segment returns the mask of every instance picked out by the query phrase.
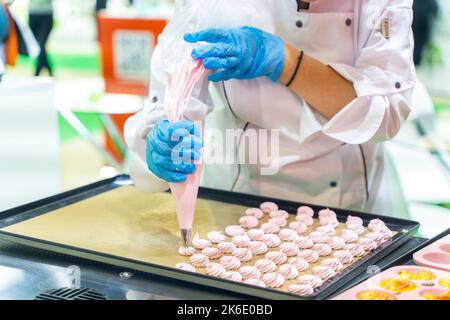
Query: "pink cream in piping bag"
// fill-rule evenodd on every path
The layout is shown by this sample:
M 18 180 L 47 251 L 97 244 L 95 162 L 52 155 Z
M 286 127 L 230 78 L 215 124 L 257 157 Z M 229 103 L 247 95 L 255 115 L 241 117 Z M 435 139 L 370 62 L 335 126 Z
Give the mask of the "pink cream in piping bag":
M 188 55 L 185 59 L 186 61 L 175 71 L 170 80 L 165 94 L 164 105 L 165 112 L 170 123 L 181 121 L 186 107 L 195 85 L 207 73 L 201 60 L 194 60 Z M 197 168 L 193 174 L 189 175 L 184 183 L 169 183 L 170 187 L 175 203 L 176 209 L 183 245 L 187 247 L 191 245 L 192 230 L 196 203 L 202 169 L 202 158 L 195 163 Z M 202 132 L 202 123 L 197 124 Z

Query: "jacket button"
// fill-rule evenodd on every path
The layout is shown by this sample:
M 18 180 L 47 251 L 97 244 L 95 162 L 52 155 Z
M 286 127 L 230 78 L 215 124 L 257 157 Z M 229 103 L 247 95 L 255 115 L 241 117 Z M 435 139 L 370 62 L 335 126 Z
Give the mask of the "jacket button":
M 351 26 L 352 22 L 353 21 L 349 18 L 347 18 L 345 22 L 346 26 Z
M 337 187 L 337 182 L 335 181 L 331 181 L 330 183 L 330 187 L 334 188 Z
M 401 87 L 401 83 L 400 82 L 396 82 L 395 84 L 395 88 L 398 89 L 402 88 Z
M 302 28 L 303 26 L 303 22 L 300 20 L 299 19 L 296 23 L 296 25 L 298 28 Z
M 152 98 L 152 102 L 154 103 L 158 102 L 158 98 L 159 97 L 155 96 L 153 97 Z

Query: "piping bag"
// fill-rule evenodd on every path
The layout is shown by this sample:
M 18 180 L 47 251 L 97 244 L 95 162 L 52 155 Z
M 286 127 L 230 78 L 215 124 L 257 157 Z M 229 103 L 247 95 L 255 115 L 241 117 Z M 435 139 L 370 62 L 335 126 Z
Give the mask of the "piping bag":
M 183 64 L 171 75 L 165 94 L 164 103 L 164 109 L 169 122 L 174 123 L 182 120 L 184 112 L 195 85 L 206 74 L 206 70 L 203 65 L 202 60 L 195 60 L 191 58 L 190 51 L 185 55 Z M 195 210 L 202 169 L 202 157 L 197 161 L 195 161 L 196 169 L 194 173 L 189 175 L 184 183 L 169 183 L 170 188 L 175 204 L 182 241 L 185 247 L 191 245 L 192 231 Z M 202 125 L 200 122 L 199 127 L 202 133 Z

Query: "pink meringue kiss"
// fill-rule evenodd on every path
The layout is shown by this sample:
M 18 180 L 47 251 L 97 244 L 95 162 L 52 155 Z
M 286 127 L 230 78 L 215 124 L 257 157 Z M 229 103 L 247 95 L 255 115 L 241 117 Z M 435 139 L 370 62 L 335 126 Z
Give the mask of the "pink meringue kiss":
M 244 280 L 251 279 L 260 279 L 261 277 L 261 273 L 256 267 L 252 266 L 244 266 L 240 268 L 239 271 L 242 276 Z
M 310 263 L 314 263 L 319 259 L 319 255 L 316 251 L 309 249 L 304 249 L 306 250 L 301 250 L 297 256 L 299 258 L 301 258 L 305 260 Z
M 210 260 L 212 260 L 219 259 L 222 255 L 221 251 L 219 249 L 212 247 L 207 247 L 202 250 L 202 254 L 206 255 Z
M 319 219 L 328 218 L 337 218 L 337 216 L 335 212 L 334 211 L 327 208 L 328 209 L 324 209 L 320 210 L 318 214 L 319 218 Z
M 180 247 L 178 250 L 179 255 L 184 256 L 192 256 L 194 253 L 195 255 L 196 249 L 193 247 Z
M 272 211 L 278 210 L 278 205 L 272 202 L 264 202 L 260 204 L 260 209 L 265 213 L 270 213 Z
M 364 249 L 363 248 L 360 244 L 352 243 L 346 245 L 346 249 L 355 257 L 360 257 L 364 255 L 365 253 Z
M 287 211 L 283 210 L 277 210 L 270 212 L 269 216 L 272 218 L 277 218 L 288 219 L 289 215 L 289 213 Z
M 261 241 L 264 237 L 265 233 L 264 230 L 260 229 L 251 229 L 247 231 L 247 234 L 251 240 L 256 241 Z
M 347 244 L 348 243 L 353 243 L 357 241 L 359 236 L 358 235 L 355 231 L 347 229 L 345 229 L 341 231 L 341 236 Z
M 346 222 L 347 226 L 349 224 L 357 224 L 362 226 L 363 224 L 363 220 L 359 217 L 349 215 L 347 218 Z
M 324 217 L 319 219 L 319 224 L 323 226 L 326 225 L 333 225 L 331 226 L 335 227 L 339 226 L 339 222 L 336 217 Z
M 314 223 L 314 219 L 311 216 L 303 214 L 298 214 L 295 219 L 297 219 L 295 220 L 303 223 L 307 225 L 305 226 L 310 226 Z
M 202 254 L 194 254 L 189 258 L 192 265 L 196 267 L 202 267 L 206 266 L 209 262 L 209 258 L 206 256 Z
M 283 227 L 287 225 L 287 220 L 283 218 L 270 218 L 268 221 L 268 223 L 272 223 L 278 225 L 279 227 Z
M 259 270 L 263 273 L 265 273 L 274 272 L 276 269 L 277 268 L 275 263 L 271 260 L 267 259 L 260 259 L 256 261 L 255 266 Z
M 308 237 L 309 238 L 315 243 L 326 243 L 330 237 L 325 232 L 319 231 L 314 231 L 310 233 Z
M 227 270 L 236 270 L 240 268 L 241 266 L 241 261 L 237 258 L 233 256 L 224 256 L 220 258 L 220 264 L 224 266 Z
M 226 237 L 222 232 L 218 231 L 212 231 L 207 234 L 207 239 L 211 242 L 215 244 L 226 241 Z
M 239 248 L 246 248 L 250 244 L 251 240 L 247 235 L 248 234 L 243 234 L 245 235 L 240 235 L 232 237 L 232 242 Z
M 298 221 L 294 221 L 289 224 L 289 228 L 295 231 L 299 234 L 302 234 L 306 232 L 308 228 L 306 224 L 302 222 Z
M 372 232 L 369 232 L 364 236 L 374 241 L 379 245 L 384 242 L 383 236 L 380 232 L 376 231 Z
M 365 251 L 371 251 L 375 250 L 378 246 L 378 245 L 375 241 L 371 239 L 366 237 L 361 237 L 363 238 L 358 239 L 358 242 L 362 247 Z
M 341 263 L 345 264 L 349 264 L 352 263 L 353 259 L 353 255 L 347 250 L 341 250 L 334 252 L 333 256 L 338 259 L 339 259 Z
M 225 267 L 220 264 L 212 262 L 211 262 L 207 264 L 205 268 L 205 273 L 208 275 L 216 277 L 221 277 L 226 271 Z
M 314 243 L 310 238 L 300 236 L 296 238 L 294 242 L 300 249 L 308 249 L 312 247 Z
M 313 245 L 312 250 L 316 251 L 319 255 L 320 256 L 328 256 L 331 254 L 332 250 L 332 249 L 329 245 L 320 243 L 319 243 Z
M 329 236 L 334 236 L 336 234 L 335 227 L 331 224 L 326 224 L 328 225 L 323 225 L 316 228 L 316 231 L 323 232 L 324 232 Z
M 290 257 L 297 256 L 300 251 L 299 247 L 294 243 L 290 242 L 285 242 L 280 245 L 280 251 L 286 255 L 288 257 Z
M 285 279 L 287 280 L 291 280 L 296 279 L 299 273 L 298 269 L 293 265 L 289 264 L 284 264 L 279 267 L 278 272 L 279 273 L 284 276 Z
M 244 228 L 246 229 L 250 229 L 255 227 L 258 226 L 259 222 L 259 221 L 256 217 L 250 216 L 244 216 L 239 219 L 239 221 L 240 225 Z
M 379 231 L 381 229 L 387 228 L 384 222 L 382 220 L 378 219 L 371 219 L 368 225 L 368 229 L 371 231 Z
M 319 276 L 315 275 L 305 275 L 298 277 L 297 282 L 298 284 L 303 285 L 308 285 L 312 287 L 312 288 L 316 288 L 320 287 L 323 283 L 323 281 Z
M 225 228 L 225 233 L 231 237 L 239 235 L 243 235 L 245 232 L 245 231 L 241 226 L 237 225 L 230 225 Z
M 265 234 L 261 241 L 265 243 L 269 248 L 275 248 L 281 245 L 281 240 L 278 235 L 272 234 Z
M 243 282 L 246 284 L 251 285 L 259 287 L 261 287 L 265 288 L 266 286 L 264 282 L 262 280 L 258 279 L 248 279 Z
M 175 268 L 181 270 L 191 272 L 196 272 L 196 268 L 192 265 L 187 263 L 182 262 L 175 264 Z
M 257 208 L 249 208 L 245 210 L 245 215 L 250 216 L 252 216 L 258 219 L 261 219 L 264 215 L 263 211 L 261 209 Z
M 217 247 L 223 254 L 227 254 L 232 253 L 232 251 L 236 249 L 236 245 L 234 243 L 230 242 L 222 242 L 218 244 Z
M 306 271 L 308 268 L 309 270 L 309 263 L 304 259 L 296 257 L 297 258 L 290 258 L 288 262 L 292 265 L 296 267 L 300 273 L 301 272 Z
M 265 223 L 261 225 L 261 227 L 266 234 L 274 234 L 279 232 L 280 228 L 280 226 L 276 224 L 272 223 Z
M 279 273 L 275 272 L 271 272 L 271 273 L 264 274 L 262 277 L 262 281 L 264 281 L 267 287 L 272 288 L 278 288 L 284 285 L 285 280 L 284 276 Z
M 279 265 L 284 263 L 287 261 L 287 257 L 283 252 L 277 251 L 270 251 L 265 254 L 265 258 L 270 260 L 274 262 L 275 264 Z
M 248 249 L 250 249 L 253 255 L 260 255 L 264 254 L 268 251 L 268 247 L 264 242 L 260 241 L 253 241 L 248 245 Z
M 197 232 L 196 234 L 192 240 L 193 247 L 194 247 L 197 249 L 201 250 L 208 247 L 211 247 L 212 245 L 211 241 L 204 239 L 200 239 L 200 238 Z
M 325 259 L 320 262 L 320 265 L 329 267 L 336 271 L 336 272 L 341 270 L 343 268 L 343 264 L 341 262 L 338 258 L 327 258 L 329 259 Z
M 306 297 L 310 296 L 314 293 L 314 289 L 311 286 L 307 285 L 292 284 L 288 286 L 288 292 L 302 297 Z
M 383 242 L 387 241 L 392 238 L 393 234 L 391 230 L 389 228 L 385 227 L 386 228 L 379 229 L 378 231 L 383 237 Z
M 336 273 L 333 268 L 331 268 L 327 266 L 315 266 L 317 267 L 313 267 L 313 274 L 316 275 L 325 281 L 335 276 L 336 274 Z
M 239 272 L 233 271 L 227 271 L 220 277 L 223 279 L 236 282 L 241 282 L 242 280 L 242 276 Z
M 312 217 L 314 216 L 314 210 L 311 208 L 307 206 L 299 206 L 297 210 L 297 215 L 304 215 Z
M 298 236 L 297 232 L 291 229 L 284 228 L 279 231 L 278 235 L 282 241 L 293 242 Z
M 355 224 L 347 224 L 347 229 L 350 230 L 354 231 L 359 235 L 363 234 L 365 231 L 365 227 L 361 225 Z
M 346 244 L 345 240 L 342 238 L 337 236 L 333 236 L 327 240 L 327 244 L 334 250 L 340 250 L 344 248 Z
M 232 254 L 241 261 L 244 262 L 246 262 L 252 260 L 253 256 L 252 252 L 249 249 L 245 248 L 238 248 L 234 250 L 233 250 Z

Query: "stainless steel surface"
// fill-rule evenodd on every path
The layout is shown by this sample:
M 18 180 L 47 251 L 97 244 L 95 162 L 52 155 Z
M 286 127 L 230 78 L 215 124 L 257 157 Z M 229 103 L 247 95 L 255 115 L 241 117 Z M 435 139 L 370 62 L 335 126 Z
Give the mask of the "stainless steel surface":
M 185 248 L 186 247 L 191 246 L 192 234 L 192 229 L 180 229 L 182 241 Z

